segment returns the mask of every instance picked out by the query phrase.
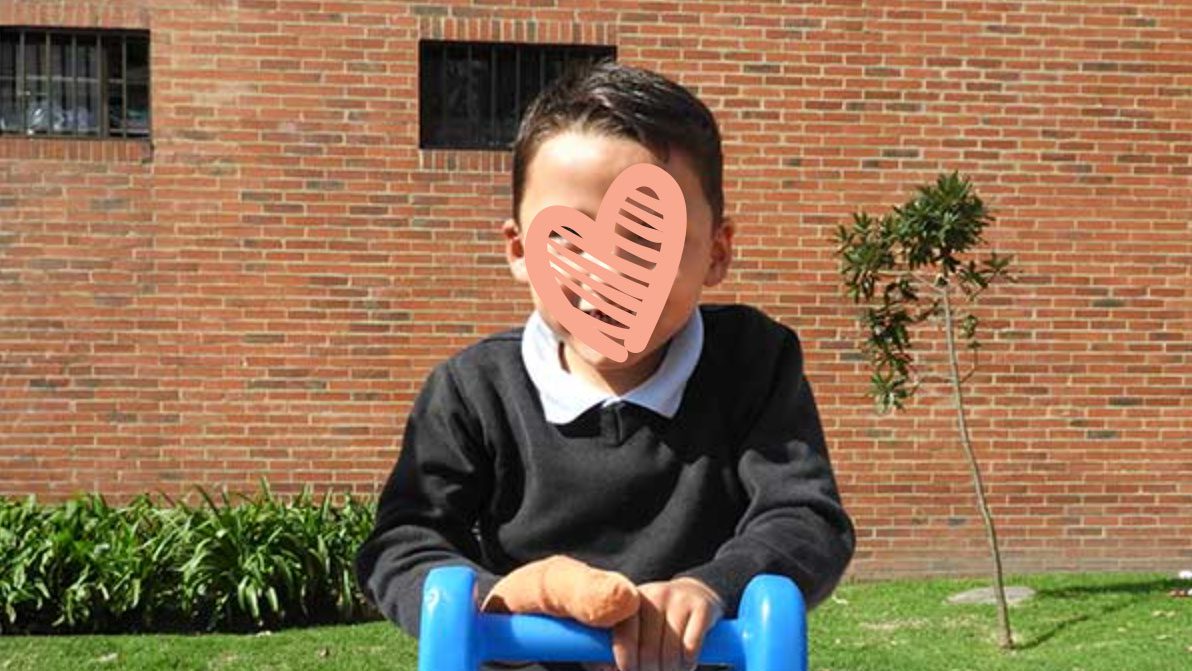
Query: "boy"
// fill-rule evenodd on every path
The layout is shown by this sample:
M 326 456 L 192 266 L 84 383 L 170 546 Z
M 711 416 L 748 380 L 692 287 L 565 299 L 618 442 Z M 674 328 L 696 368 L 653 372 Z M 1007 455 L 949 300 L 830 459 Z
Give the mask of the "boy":
M 720 617 L 733 617 L 746 584 L 758 573 L 778 573 L 795 579 L 811 607 L 828 596 L 850 561 L 855 541 L 852 524 L 840 501 L 796 334 L 755 309 L 739 305 L 699 306 L 701 288 L 721 282 L 730 264 L 733 224 L 724 215 L 721 142 L 711 111 L 680 85 L 649 71 L 607 62 L 556 81 L 526 110 L 513 155 L 513 215 L 502 227 L 512 276 L 526 284 L 524 230 L 547 205 L 563 204 L 595 217 L 604 193 L 622 170 L 646 161 L 668 170 L 684 192 L 688 227 L 678 274 L 647 348 L 622 362 L 611 361 L 563 329 L 532 290 L 536 308 L 524 327 L 489 336 L 433 368 L 408 418 L 402 451 L 380 498 L 375 529 L 357 554 L 357 576 L 364 592 L 387 617 L 417 637 L 424 575 L 437 565 L 467 565 L 477 570 L 477 605 L 491 612 L 564 612 L 612 627 L 617 668 L 650 671 L 693 668 L 704 634 Z M 602 622 L 582 607 L 603 598 L 620 614 Z M 592 306 L 569 292 L 573 304 L 593 314 Z M 532 669 L 576 669 L 576 665 L 552 664 Z

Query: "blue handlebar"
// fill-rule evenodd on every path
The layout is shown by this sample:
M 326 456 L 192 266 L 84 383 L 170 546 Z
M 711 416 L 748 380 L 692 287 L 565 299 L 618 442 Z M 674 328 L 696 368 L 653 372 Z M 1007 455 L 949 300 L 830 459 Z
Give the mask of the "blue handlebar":
M 542 615 L 478 614 L 474 599 L 475 575 L 468 567 L 439 567 L 428 573 L 424 588 L 419 647 L 419 671 L 477 671 L 484 661 L 574 662 L 613 663 L 610 631 L 588 627 L 573 621 Z M 760 574 L 749 583 L 740 604 L 738 619 L 719 622 L 707 632 L 698 661 L 705 664 L 727 664 L 743 671 L 807 671 L 805 604 L 799 590 L 789 578 Z

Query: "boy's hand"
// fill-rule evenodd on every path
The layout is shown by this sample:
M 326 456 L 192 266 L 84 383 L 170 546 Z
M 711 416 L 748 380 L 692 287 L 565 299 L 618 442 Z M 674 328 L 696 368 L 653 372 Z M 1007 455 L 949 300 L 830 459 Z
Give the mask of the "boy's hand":
M 668 581 L 649 583 L 638 586 L 641 601 L 636 615 L 614 626 L 613 631 L 613 652 L 617 667 L 622 671 L 688 671 L 696 667 L 705 634 L 723 615 L 723 604 L 717 594 L 702 582 L 693 578 L 683 577 Z
M 639 610 L 639 596 L 635 587 L 627 577 L 619 573 L 597 569 L 565 555 L 555 555 L 519 567 L 494 585 L 480 607 L 481 612 L 514 613 L 538 613 L 574 619 L 585 625 L 606 628 L 624 620 Z

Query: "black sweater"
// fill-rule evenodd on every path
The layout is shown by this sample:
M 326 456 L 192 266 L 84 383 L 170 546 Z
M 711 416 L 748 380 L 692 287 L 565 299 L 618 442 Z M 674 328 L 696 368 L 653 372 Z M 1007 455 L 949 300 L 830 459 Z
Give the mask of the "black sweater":
M 702 579 L 726 601 L 726 618 L 734 616 L 745 585 L 757 573 L 776 573 L 794 578 L 811 607 L 825 598 L 836 585 L 851 558 L 855 541 L 853 527 L 839 499 L 812 391 L 805 376 L 800 343 L 793 331 L 755 309 L 740 305 L 702 306 L 706 338 L 699 363 L 688 381 L 676 416 L 672 420 L 629 402 L 594 407 L 569 424 L 549 424 L 520 355 L 522 328 L 491 335 L 433 368 L 408 417 L 401 451 L 379 499 L 375 528 L 356 556 L 357 579 L 366 596 L 392 621 L 417 638 L 424 576 L 434 565 L 470 565 L 477 571 L 479 600 L 501 576 L 530 561 L 562 553 L 601 568 L 620 571 L 636 584 L 687 575 Z

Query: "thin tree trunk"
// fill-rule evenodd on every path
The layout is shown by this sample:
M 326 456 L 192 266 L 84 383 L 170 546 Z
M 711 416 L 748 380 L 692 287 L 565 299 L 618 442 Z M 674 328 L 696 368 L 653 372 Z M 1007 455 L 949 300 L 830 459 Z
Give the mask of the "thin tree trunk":
M 1012 648 L 1013 640 L 1004 588 L 1002 562 L 994 522 L 986 500 L 984 486 L 978 462 L 971 442 L 967 425 L 953 327 L 953 316 L 949 297 L 951 285 L 946 285 L 941 288 L 952 386 L 957 408 L 958 427 L 960 432 L 962 445 L 970 466 L 972 478 L 981 513 L 983 517 L 993 559 L 995 590 L 999 619 L 999 645 L 1004 649 Z

